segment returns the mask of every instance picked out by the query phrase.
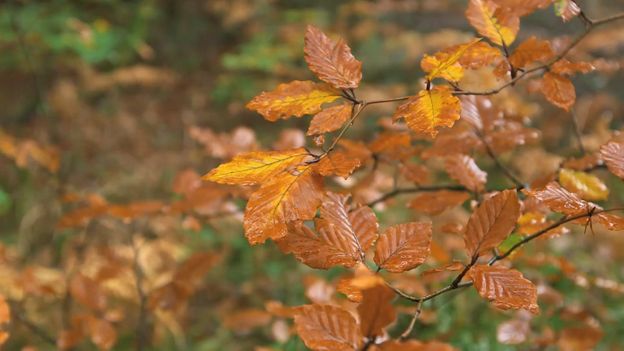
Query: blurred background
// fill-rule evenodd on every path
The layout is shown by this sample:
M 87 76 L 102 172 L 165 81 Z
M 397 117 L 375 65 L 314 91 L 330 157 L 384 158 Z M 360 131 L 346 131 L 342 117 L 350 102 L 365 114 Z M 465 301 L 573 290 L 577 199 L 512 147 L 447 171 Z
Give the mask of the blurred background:
M 303 36 L 308 23 L 346 39 L 363 64 L 362 96 L 381 98 L 413 94 L 422 85 L 421 56 L 470 39 L 475 33 L 464 18 L 466 0 L 359 1 L 309 0 L 105 0 L 95 1 L 51 0 L 47 1 L 3 1 L 0 5 L 0 152 L 0 287 L 15 313 L 43 329 L 42 335 L 19 321 L 5 328 L 11 334 L 4 349 L 52 350 L 60 343 L 78 350 L 100 349 L 135 350 L 138 342 L 145 350 L 251 350 L 260 345 L 279 350 L 304 350 L 302 342 L 290 332 L 288 323 L 264 310 L 268 300 L 295 306 L 322 297 L 344 271 L 313 272 L 277 250 L 272 243 L 252 249 L 243 237 L 238 208 L 245 204 L 213 189 L 203 189 L 198 177 L 238 152 L 258 148 L 281 148 L 304 145 L 308 118 L 271 123 L 243 107 L 253 96 L 287 81 L 313 79 L 303 60 Z M 535 246 L 553 255 L 536 257 L 520 269 L 539 284 L 547 312 L 528 322 L 527 316 L 495 312 L 473 292 L 441 299 L 426 310 L 416 330 L 417 338 L 446 340 L 462 350 L 531 350 L 579 320 L 594 322 L 602 337 L 598 350 L 621 350 L 624 330 L 623 233 L 596 233 L 540 242 Z M 589 36 L 574 54 L 600 64 L 599 72 L 575 79 L 578 117 L 585 147 L 594 151 L 608 136 L 608 129 L 622 129 L 624 26 L 615 23 Z M 524 177 L 578 154 L 567 115 L 523 91 L 506 95 L 505 100 L 531 117 L 542 133 L 539 147 L 520 148 L 509 160 Z M 520 41 L 532 35 L 547 39 L 577 33 L 584 28 L 579 20 L 564 24 L 549 8 L 522 19 Z M 593 19 L 624 10 L 624 0 L 578 1 Z M 399 201 L 378 210 L 382 226 L 414 217 Z M 381 129 L 378 118 L 370 117 L 355 126 L 349 136 L 368 140 Z M 115 340 L 111 345 L 93 339 L 96 331 L 71 332 L 78 322 L 108 321 L 99 337 Z M 613 202 L 624 202 L 624 184 L 609 178 Z M 119 215 L 95 220 L 99 206 L 115 205 Z M 176 279 L 187 279 L 190 291 L 161 290 Z M 532 334 L 530 341 L 506 346 L 499 339 Z M 179 208 L 174 214 L 154 215 L 153 208 L 163 205 Z M 375 109 L 371 116 L 390 116 L 394 105 Z M 67 217 L 67 213 L 82 207 L 90 210 Z M 410 316 L 402 314 L 398 322 L 405 326 Z M 143 289 L 136 289 L 136 277 L 142 278 Z M 88 299 L 101 294 L 104 304 Z M 501 331 L 501 322 L 516 322 Z M 491 180 L 504 185 L 504 178 Z

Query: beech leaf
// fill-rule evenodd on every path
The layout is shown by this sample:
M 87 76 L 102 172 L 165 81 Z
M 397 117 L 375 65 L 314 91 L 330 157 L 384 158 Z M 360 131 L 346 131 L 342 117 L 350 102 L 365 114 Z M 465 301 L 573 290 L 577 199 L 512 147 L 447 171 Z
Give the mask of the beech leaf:
M 600 154 L 610 172 L 619 177 L 624 179 L 624 141 L 611 141 L 604 145 L 600 149 Z
M 417 96 L 413 96 L 405 103 L 397 108 L 393 116 L 393 120 L 404 118 L 409 128 L 418 133 L 428 134 L 432 137 L 437 136 L 439 127 L 452 127 L 456 121 L 460 118 L 460 103 L 458 98 L 452 95 L 450 88 L 446 86 L 439 86 L 429 90 L 423 90 L 419 92 Z
M 315 305 L 302 306 L 294 319 L 296 329 L 298 334 L 309 349 L 320 351 L 352 351 L 359 350 L 363 338 L 355 319 L 350 313 L 340 307 L 329 305 Z
M 486 37 L 494 43 L 501 46 L 510 46 L 515 39 L 519 28 L 519 18 L 511 11 L 507 10 L 499 5 L 500 2 L 489 0 L 470 0 L 466 13 L 466 17 L 470 23 L 482 36 Z
M 362 290 L 362 302 L 357 308 L 360 318 L 360 328 L 363 335 L 369 338 L 373 338 L 383 334 L 383 329 L 393 322 L 394 322 L 397 316 L 397 312 L 391 302 L 396 296 L 395 292 L 384 284 L 380 284 L 368 289 Z
M 379 237 L 376 247 L 374 261 L 379 267 L 393 273 L 398 273 L 413 269 L 423 263 L 429 257 L 432 235 L 432 227 L 430 222 L 412 222 L 393 226 L 385 230 L 383 234 Z
M 548 72 L 544 74 L 542 80 L 541 91 L 548 101 L 554 105 L 568 111 L 573 105 L 576 99 L 576 95 L 575 88 L 571 81 L 567 78 L 555 73 Z
M 494 306 L 502 310 L 513 309 L 525 309 L 532 313 L 536 314 L 540 311 L 537 302 L 537 287 L 530 281 L 524 278 L 522 274 L 516 270 L 498 266 L 480 265 L 475 265 L 469 272 L 475 287 L 479 294 L 485 299 L 492 302 Z
M 450 177 L 455 180 L 468 189 L 477 192 L 483 191 L 487 178 L 487 174 L 479 168 L 473 158 L 469 156 L 460 154 L 457 154 L 446 157 L 445 162 L 445 168 Z

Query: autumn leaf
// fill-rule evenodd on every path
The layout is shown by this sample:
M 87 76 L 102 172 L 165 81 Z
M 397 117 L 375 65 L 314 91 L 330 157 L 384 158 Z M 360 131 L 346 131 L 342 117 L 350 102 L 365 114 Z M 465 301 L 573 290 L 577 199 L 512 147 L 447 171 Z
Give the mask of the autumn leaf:
M 393 226 L 385 230 L 383 234 L 379 237 L 376 247 L 374 261 L 380 268 L 393 273 L 398 273 L 413 269 L 423 263 L 429 257 L 432 234 L 431 222 L 412 222 Z
M 315 115 L 311 120 L 307 135 L 317 135 L 334 131 L 340 128 L 351 116 L 353 105 L 345 103 L 325 109 Z
M 397 108 L 393 116 L 393 120 L 404 118 L 409 128 L 418 133 L 428 134 L 432 137 L 437 136 L 439 127 L 452 127 L 456 121 L 460 118 L 460 103 L 458 98 L 452 95 L 450 88 L 446 86 L 439 86 L 429 90 L 423 90 L 419 92 L 417 96 L 412 97 L 405 103 Z
M 362 291 L 362 301 L 357 309 L 360 317 L 360 329 L 363 335 L 371 339 L 382 334 L 385 327 L 395 321 L 397 313 L 391 302 L 396 298 L 396 293 L 384 284 L 380 284 L 368 289 Z
M 330 176 L 334 175 L 342 177 L 346 179 L 358 168 L 361 166 L 361 160 L 357 158 L 352 157 L 344 151 L 335 151 L 325 155 L 319 162 L 313 164 L 313 170 L 323 176 Z
M 93 310 L 98 311 L 104 310 L 107 304 L 107 298 L 96 281 L 95 280 L 80 273 L 78 273 L 73 275 L 69 283 L 69 292 L 74 299 L 83 305 Z
M 470 257 L 475 257 L 496 247 L 512 232 L 520 215 L 520 206 L 517 195 L 516 190 L 505 190 L 484 201 L 472 214 L 467 224 L 464 239 L 467 252 Z
M 424 72 L 428 73 L 426 77 L 429 81 L 439 77 L 452 82 L 456 82 L 460 81 L 464 73 L 464 68 L 458 62 L 465 52 L 472 46 L 480 41 L 480 39 L 474 39 L 473 41 L 456 47 L 453 52 L 438 52 L 433 56 L 425 55 L 421 61 L 421 67 Z
M 466 13 L 466 17 L 470 23 L 482 36 L 486 37 L 494 43 L 501 46 L 510 46 L 515 39 L 519 28 L 519 19 L 512 11 L 506 11 L 497 2 L 490 0 L 470 0 Z
M 559 173 L 559 181 L 562 186 L 568 190 L 579 195 L 582 199 L 591 201 L 606 200 L 609 194 L 609 189 L 599 178 L 586 172 L 576 171 L 568 169 L 561 169 Z
M 310 70 L 321 80 L 339 89 L 344 89 L 357 88 L 362 77 L 362 63 L 354 58 L 348 45 L 342 40 L 336 42 L 329 38 L 321 31 L 317 28 L 310 25 L 307 29 L 305 36 L 304 56 Z
M 600 154 L 603 160 L 609 171 L 620 178 L 624 179 L 624 142 L 611 141 L 601 146 L 600 150 Z
M 287 223 L 293 221 L 312 219 L 321 202 L 322 194 L 322 180 L 312 172 L 310 166 L 300 166 L 293 170 L 285 172 L 268 180 L 250 197 L 245 211 L 243 223 L 246 237 L 252 245 L 262 243 L 268 238 L 277 239 L 284 237 L 287 231 Z
M 303 305 L 295 316 L 295 326 L 298 334 L 309 349 L 320 351 L 354 351 L 359 350 L 363 338 L 360 332 L 360 329 L 354 317 L 348 312 L 340 307 L 328 305 L 315 305 Z
M 458 191 L 440 190 L 442 191 L 430 192 L 421 194 L 415 197 L 409 202 L 407 206 L 417 211 L 431 215 L 436 215 L 441 213 L 447 209 L 460 205 L 470 197 L 467 192 Z
M 468 48 L 458 60 L 459 64 L 466 69 L 476 69 L 496 63 L 503 58 L 501 51 L 497 48 L 490 46 L 486 41 L 479 41 Z
M 585 62 L 572 62 L 566 59 L 561 59 L 556 62 L 550 67 L 550 72 L 552 72 L 561 75 L 565 75 L 569 76 L 573 75 L 577 73 L 587 73 L 591 72 L 596 69 L 591 63 Z
M 569 79 L 558 74 L 548 72 L 544 74 L 542 80 L 541 91 L 548 101 L 554 105 L 568 111 L 574 104 L 576 97 L 575 87 Z
M 574 0 L 554 0 L 554 6 L 555 14 L 563 19 L 564 23 L 579 15 L 581 11 L 580 7 L 576 4 Z
M 487 178 L 487 174 L 479 168 L 473 158 L 467 155 L 455 154 L 445 158 L 445 168 L 450 177 L 458 182 L 469 190 L 479 192 L 483 191 Z
M 543 62 L 549 59 L 553 56 L 553 51 L 548 41 L 544 40 L 538 40 L 535 36 L 531 36 L 517 47 L 509 58 L 509 62 L 516 68 L 521 68 L 537 61 L 541 61 Z
M 328 103 L 334 101 L 340 97 L 340 93 L 325 84 L 308 81 L 291 81 L 293 82 L 278 85 L 276 89 L 270 92 L 264 92 L 252 99 L 246 106 L 250 110 L 256 111 L 269 121 L 276 121 L 279 119 L 286 119 L 292 116 L 299 117 L 309 114 L 315 114 L 321 111 L 321 104 Z
M 222 164 L 202 177 L 204 179 L 222 184 L 243 185 L 252 185 L 262 183 L 270 179 L 279 173 L 294 167 L 302 163 L 302 162 L 311 155 L 303 148 L 284 151 L 262 151 L 245 153 L 237 156 L 229 162 Z
M 400 169 L 401 174 L 409 181 L 418 184 L 422 184 L 426 183 L 429 177 L 429 170 L 425 165 L 421 164 L 411 163 L 401 164 Z
M 592 207 L 598 208 L 597 206 L 581 199 L 576 195 L 568 191 L 555 182 L 550 182 L 542 189 L 537 189 L 525 190 L 525 193 L 547 207 L 552 211 L 562 213 L 566 215 L 577 215 L 581 213 L 590 211 Z
M 523 277 L 521 273 L 516 270 L 498 266 L 480 265 L 476 265 L 470 269 L 469 274 L 473 280 L 475 288 L 482 297 L 493 303 L 495 307 L 503 310 L 512 309 L 525 309 L 536 315 L 539 311 L 539 307 L 537 303 L 537 287 L 531 282 Z

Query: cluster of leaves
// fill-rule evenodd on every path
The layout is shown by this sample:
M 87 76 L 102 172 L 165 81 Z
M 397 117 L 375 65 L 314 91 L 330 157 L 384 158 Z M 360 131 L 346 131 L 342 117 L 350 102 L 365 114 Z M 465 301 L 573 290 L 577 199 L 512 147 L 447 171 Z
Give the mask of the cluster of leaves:
M 397 313 L 391 302 L 397 296 L 418 303 L 417 320 L 422 303 L 452 290 L 473 286 L 482 297 L 498 309 L 523 309 L 535 314 L 539 313 L 537 287 L 519 271 L 499 263 L 532 239 L 560 230 L 563 224 L 576 222 L 588 226 L 598 223 L 613 231 L 624 231 L 624 219 L 588 201 L 605 200 L 610 194 L 602 180 L 588 171 L 603 164 L 615 175 L 622 178 L 624 166 L 624 138 L 616 135 L 595 154 L 567 162 L 555 173 L 526 185 L 500 162 L 497 155 L 536 140 L 539 132 L 507 117 L 488 97 L 539 71 L 545 73 L 530 83 L 554 105 L 567 111 L 574 105 L 576 94 L 569 76 L 593 70 L 591 63 L 570 61 L 564 57 L 583 37 L 557 49 L 548 41 L 531 37 L 513 48 L 521 17 L 554 4 L 556 13 L 566 21 L 579 15 L 589 29 L 622 17 L 594 21 L 587 18 L 574 1 L 512 1 L 470 0 L 466 12 L 468 21 L 482 37 L 424 57 L 420 63 L 425 75 L 424 89 L 412 96 L 379 100 L 358 99 L 357 89 L 362 79 L 362 62 L 355 58 L 346 42 L 333 40 L 317 28 L 309 25 L 305 37 L 304 56 L 309 68 L 321 82 L 292 81 L 255 97 L 247 106 L 270 121 L 313 115 L 307 134 L 313 138 L 317 151 L 303 148 L 274 151 L 256 151 L 240 154 L 206 174 L 203 179 L 225 185 L 252 186 L 243 221 L 246 239 L 253 245 L 273 239 L 281 251 L 315 269 L 327 269 L 335 266 L 358 267 L 354 276 L 342 279 L 336 288 L 350 300 L 357 303 L 356 311 L 330 304 L 314 304 L 272 311 L 278 315 L 293 317 L 297 332 L 309 348 L 316 350 L 408 350 L 453 349 L 450 345 L 438 342 L 402 341 L 410 335 L 414 323 L 395 341 L 385 329 L 395 321 Z M 438 271 L 460 271 L 448 286 L 422 297 L 411 296 L 393 285 L 394 276 L 381 273 L 403 273 L 422 265 L 432 252 L 432 224 L 429 220 L 392 225 L 380 231 L 375 212 L 370 207 L 401 193 L 399 188 L 370 201 L 363 193 L 374 185 L 373 178 L 383 163 L 396 166 L 411 181 L 423 186 L 414 191 L 431 191 L 413 199 L 408 206 L 429 216 L 463 204 L 474 195 L 473 212 L 462 230 L 466 262 L 443 262 Z M 342 138 L 364 109 L 371 105 L 402 101 L 391 118 L 395 125 L 368 144 Z M 489 156 L 513 184 L 514 188 L 493 190 L 487 187 L 488 174 L 479 167 L 471 155 L 480 152 Z M 465 71 L 489 68 L 502 83 L 490 90 L 476 91 L 462 89 L 461 84 Z M 458 186 L 425 186 L 428 168 L 413 160 L 442 158 L 447 175 L 458 182 Z M 349 180 L 372 164 L 372 176 L 359 179 L 348 189 L 341 188 L 340 177 Z M 525 234 L 510 245 L 509 236 L 517 227 Z M 414 146 L 417 139 L 433 140 L 430 146 Z M 546 218 L 551 212 L 564 215 L 554 222 Z M 333 179 L 332 190 L 326 190 L 325 179 Z M 337 132 L 332 140 L 326 140 L 326 133 Z

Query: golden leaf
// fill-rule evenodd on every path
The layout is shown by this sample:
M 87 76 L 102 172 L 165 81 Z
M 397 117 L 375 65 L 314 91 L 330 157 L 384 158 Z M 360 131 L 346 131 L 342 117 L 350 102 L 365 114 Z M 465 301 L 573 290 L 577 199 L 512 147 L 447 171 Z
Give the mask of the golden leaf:
M 596 176 L 584 172 L 567 169 L 562 169 L 559 173 L 559 181 L 562 186 L 568 190 L 578 195 L 583 199 L 591 201 L 606 200 L 609 194 L 609 190 L 605 184 Z
M 450 88 L 446 86 L 441 86 L 428 90 L 423 90 L 419 92 L 417 96 L 412 97 L 405 103 L 397 108 L 393 116 L 394 120 L 404 118 L 408 126 L 417 133 L 426 133 L 433 137 L 437 136 L 439 127 L 452 127 L 456 121 L 460 118 L 460 103 L 458 98 L 452 95 Z
M 429 80 L 439 77 L 448 81 L 457 82 L 463 77 L 464 69 L 458 62 L 465 52 L 472 46 L 480 41 L 480 39 L 475 39 L 468 43 L 457 46 L 453 51 L 449 52 L 442 51 L 437 53 L 433 56 L 425 55 L 421 61 L 421 68 L 429 74 L 425 77 Z
M 269 121 L 275 121 L 279 119 L 286 119 L 292 116 L 299 117 L 309 114 L 314 114 L 320 112 L 322 104 L 334 101 L 340 97 L 340 93 L 325 84 L 308 81 L 291 81 L 293 82 L 278 85 L 276 89 L 270 92 L 264 92 L 252 99 L 246 106 L 248 109 L 256 111 Z
M 490 40 L 494 43 L 501 46 L 510 46 L 515 39 L 519 28 L 519 17 L 511 11 L 500 6 L 499 3 L 491 0 L 470 0 L 468 7 L 466 11 L 466 16 L 471 25 L 482 35 Z
M 306 158 L 310 156 L 308 152 L 302 148 L 283 151 L 263 151 L 251 152 L 239 155 L 235 157 L 230 162 L 222 164 L 202 177 L 204 179 L 222 184 L 243 185 L 252 185 L 262 183 L 279 173 L 302 163 Z

